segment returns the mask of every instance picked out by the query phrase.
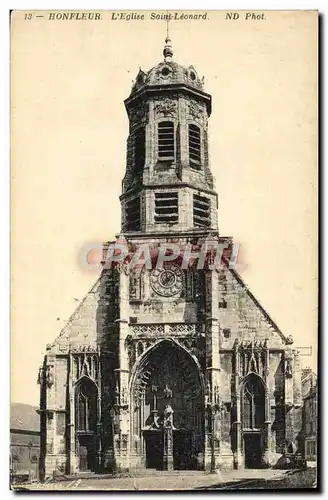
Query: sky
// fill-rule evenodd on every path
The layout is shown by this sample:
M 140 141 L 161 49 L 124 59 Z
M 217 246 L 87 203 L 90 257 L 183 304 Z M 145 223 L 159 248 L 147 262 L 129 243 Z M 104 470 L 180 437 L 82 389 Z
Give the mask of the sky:
M 75 308 L 96 280 L 100 270 L 89 271 L 81 266 L 81 252 L 86 245 L 113 239 L 120 230 L 120 206 L 121 182 L 124 175 L 128 121 L 123 102 L 129 93 L 140 66 L 146 71 L 161 61 L 167 23 L 150 19 L 150 12 L 140 21 L 111 20 L 111 13 L 102 11 L 100 21 L 49 21 L 49 13 L 43 12 L 44 17 L 25 20 L 23 11 L 13 13 L 11 36 L 11 228 L 12 237 L 11 400 L 36 405 L 39 401 L 38 370 L 44 356 L 46 344 L 54 340 Z M 219 198 L 219 228 L 221 235 L 230 236 L 240 245 L 245 266 L 240 275 L 285 335 L 293 335 L 296 347 L 312 346 L 313 356 L 302 356 L 302 364 L 316 369 L 317 321 L 317 21 L 315 12 L 264 11 L 264 20 L 246 21 L 242 11 L 238 20 L 226 20 L 226 13 L 209 11 L 205 20 L 171 21 L 169 26 L 175 61 L 187 66 L 194 65 L 199 75 L 205 77 L 205 90 L 212 95 L 212 115 L 209 122 L 210 160 Z

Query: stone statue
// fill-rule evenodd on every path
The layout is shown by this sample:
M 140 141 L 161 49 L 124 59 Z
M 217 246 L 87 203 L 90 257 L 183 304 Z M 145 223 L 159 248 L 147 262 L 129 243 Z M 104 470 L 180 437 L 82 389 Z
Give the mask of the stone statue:
M 53 370 L 53 366 L 48 364 L 46 374 L 46 379 L 48 388 L 49 388 L 53 385 L 54 381 Z
M 169 427 L 173 428 L 173 414 L 174 412 L 171 406 L 172 405 L 166 405 L 164 409 L 164 427 Z

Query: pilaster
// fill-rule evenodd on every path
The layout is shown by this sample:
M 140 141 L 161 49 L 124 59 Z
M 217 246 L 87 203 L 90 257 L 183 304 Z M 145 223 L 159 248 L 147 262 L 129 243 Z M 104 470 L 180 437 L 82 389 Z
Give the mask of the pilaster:
M 128 352 L 125 345 L 128 334 L 129 294 L 129 276 L 126 270 L 122 269 L 120 273 L 120 285 L 119 289 L 120 297 L 120 319 L 118 320 L 119 326 L 119 368 L 114 370 L 116 378 L 116 411 L 118 418 L 118 429 L 114 437 L 116 466 L 120 470 L 124 470 L 129 468 L 130 441 L 130 419 L 129 410 L 130 406 L 129 383 L 129 365 Z

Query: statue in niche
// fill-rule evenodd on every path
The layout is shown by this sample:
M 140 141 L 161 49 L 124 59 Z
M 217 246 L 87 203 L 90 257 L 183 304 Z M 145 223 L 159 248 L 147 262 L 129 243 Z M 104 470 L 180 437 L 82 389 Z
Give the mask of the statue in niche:
M 288 360 L 290 359 L 286 360 L 285 369 L 285 374 L 286 378 L 292 378 L 293 375 L 292 370 L 292 365 L 290 360 Z
M 49 388 L 54 384 L 53 367 L 54 366 L 50 365 L 48 366 L 47 367 L 46 376 L 46 380 L 48 388 Z
M 171 406 L 172 405 L 166 405 L 164 409 L 164 427 L 169 428 L 174 428 L 173 425 L 173 416 L 174 412 Z
M 43 380 L 43 377 L 44 371 L 43 367 L 40 367 L 39 369 L 37 382 L 38 384 L 42 384 Z
M 164 392 L 164 397 L 167 398 L 172 398 L 172 390 L 168 387 L 167 383 L 165 387 L 165 388 L 163 392 Z

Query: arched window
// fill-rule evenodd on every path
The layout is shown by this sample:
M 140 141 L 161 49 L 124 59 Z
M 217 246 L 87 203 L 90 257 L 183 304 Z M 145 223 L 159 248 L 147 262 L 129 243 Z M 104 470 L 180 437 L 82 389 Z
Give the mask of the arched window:
M 243 390 L 243 429 L 260 429 L 264 423 L 265 419 L 265 395 L 264 388 L 263 384 L 261 380 L 258 376 L 251 374 L 247 379 L 244 385 Z
M 158 124 L 158 159 L 162 161 L 173 161 L 175 157 L 174 132 L 174 123 L 170 121 L 164 121 L 159 123 Z
M 76 403 L 75 407 L 76 413 L 76 430 L 79 431 L 91 432 L 95 432 L 96 428 L 97 418 L 97 389 L 95 385 L 89 378 L 85 377 L 80 382 L 76 390 Z
M 199 170 L 201 162 L 201 150 L 200 129 L 198 126 L 193 124 L 189 124 L 188 128 L 189 146 L 189 156 L 190 166 Z

